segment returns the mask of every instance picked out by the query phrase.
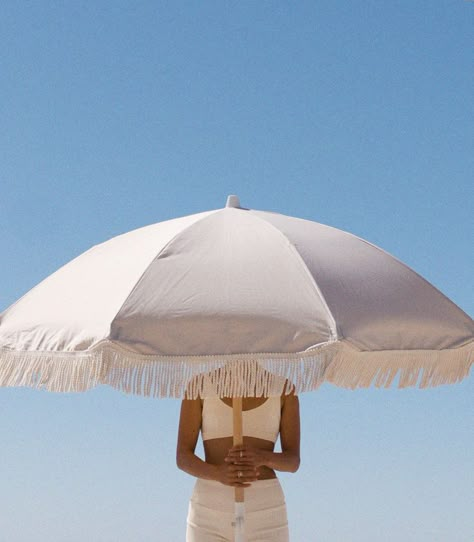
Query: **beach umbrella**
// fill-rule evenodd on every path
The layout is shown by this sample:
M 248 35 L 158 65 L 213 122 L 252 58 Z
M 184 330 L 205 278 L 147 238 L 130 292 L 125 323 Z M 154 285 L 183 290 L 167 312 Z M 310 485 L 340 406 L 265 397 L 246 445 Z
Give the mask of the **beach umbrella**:
M 157 223 L 118 236 L 91 248 L 48 277 L 0 315 L 0 386 L 30 386 L 58 392 L 83 391 L 103 383 L 123 391 L 155 397 L 203 397 L 207 394 L 206 379 L 211 374 L 213 394 L 236 398 L 236 435 L 241 438 L 239 397 L 279 395 L 287 378 L 297 393 L 316 389 L 324 381 L 348 388 L 391 385 L 398 376 L 398 387 L 419 385 L 423 387 L 454 383 L 468 376 L 474 357 L 474 322 L 466 313 L 410 268 L 376 246 L 352 234 L 319 223 L 272 212 L 241 208 L 237 196 L 229 196 L 225 207 Z

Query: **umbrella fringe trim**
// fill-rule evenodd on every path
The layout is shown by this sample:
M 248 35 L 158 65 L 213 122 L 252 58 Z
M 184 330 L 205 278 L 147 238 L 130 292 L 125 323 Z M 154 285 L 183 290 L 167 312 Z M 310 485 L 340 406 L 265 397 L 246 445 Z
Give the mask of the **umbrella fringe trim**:
M 344 341 L 322 344 L 311 350 L 297 354 L 249 354 L 225 356 L 173 357 L 140 355 L 106 344 L 95 350 L 81 353 L 0 351 L 0 386 L 26 386 L 54 392 L 82 392 L 98 385 L 105 384 L 124 392 L 151 397 L 193 398 L 216 394 L 222 397 L 279 395 L 282 391 L 299 393 L 316 389 L 324 382 L 347 388 L 390 387 L 399 375 L 398 388 L 417 386 L 424 388 L 459 382 L 468 376 L 474 360 L 474 340 L 458 349 L 366 352 L 356 350 Z M 285 388 L 286 380 L 292 385 Z
M 250 355 L 238 357 L 229 361 L 226 357 L 212 356 L 204 356 L 192 361 L 175 359 L 141 367 L 124 379 L 122 375 L 127 374 L 128 360 L 124 360 L 114 352 L 109 360 L 109 367 L 102 382 L 127 393 L 137 393 L 148 396 L 161 397 L 186 397 L 191 399 L 208 396 L 233 397 L 281 395 L 283 391 L 289 392 L 293 389 L 297 392 L 315 389 L 324 381 L 324 373 L 333 358 L 337 346 L 323 348 L 309 355 L 302 356 L 298 359 L 277 355 L 273 358 L 268 355 L 264 358 Z M 292 384 L 285 388 L 286 379 Z
M 474 360 L 474 340 L 456 349 L 432 350 L 413 350 L 359 351 L 345 344 L 328 368 L 325 375 L 325 381 L 338 386 L 352 389 L 359 388 L 366 388 L 372 386 L 389 388 L 399 375 L 397 387 L 402 388 L 416 386 L 420 388 L 434 387 L 445 384 L 454 384 L 468 377 Z

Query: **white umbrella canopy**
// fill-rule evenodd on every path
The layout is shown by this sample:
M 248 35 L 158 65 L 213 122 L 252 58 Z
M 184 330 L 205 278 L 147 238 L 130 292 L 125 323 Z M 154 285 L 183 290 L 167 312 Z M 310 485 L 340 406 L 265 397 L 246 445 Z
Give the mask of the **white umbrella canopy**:
M 241 208 L 237 196 L 229 196 L 226 207 L 154 224 L 123 234 L 91 248 L 48 277 L 0 315 L 0 386 L 29 386 L 55 391 L 82 391 L 104 383 L 126 392 L 158 397 L 205 396 L 207 391 L 205 374 L 212 375 L 213 393 L 230 397 L 280 394 L 283 379 L 291 380 L 297 393 L 317 388 L 324 381 L 349 388 L 390 385 L 399 374 L 398 387 L 418 385 L 423 387 L 456 382 L 467 376 L 474 359 L 474 322 L 467 314 L 411 269 L 376 246 L 349 233 L 311 221 L 270 212 Z

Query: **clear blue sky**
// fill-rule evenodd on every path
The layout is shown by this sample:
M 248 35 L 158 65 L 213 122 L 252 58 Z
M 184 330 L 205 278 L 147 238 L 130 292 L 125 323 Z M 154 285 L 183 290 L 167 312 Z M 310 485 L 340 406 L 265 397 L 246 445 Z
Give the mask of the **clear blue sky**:
M 473 38 L 474 3 L 469 1 L 299 1 L 210 1 L 18 2 L 4 0 L 0 7 L 0 245 L 0 311 L 64 263 L 95 244 L 142 225 L 224 206 L 227 194 L 239 194 L 243 206 L 307 218 L 353 232 L 384 248 L 425 276 L 470 315 L 474 314 L 473 273 Z M 318 392 L 302 395 L 302 466 L 296 474 L 283 476 L 293 542 L 467 542 L 474 540 L 473 376 L 460 384 L 427 390 L 407 389 L 346 391 L 325 384 Z M 194 479 L 176 469 L 174 459 L 179 402 L 128 396 L 105 387 L 82 394 L 53 394 L 31 389 L 0 389 L 0 542 L 183 542 L 187 502 Z

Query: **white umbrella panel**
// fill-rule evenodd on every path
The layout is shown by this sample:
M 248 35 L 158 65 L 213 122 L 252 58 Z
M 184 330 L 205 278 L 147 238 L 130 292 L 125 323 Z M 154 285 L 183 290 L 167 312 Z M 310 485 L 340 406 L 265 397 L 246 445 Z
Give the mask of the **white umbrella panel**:
M 294 383 L 297 393 L 317 388 L 324 380 L 348 388 L 390 385 L 399 373 L 399 388 L 418 384 L 423 387 L 457 382 L 467 376 L 474 357 L 474 320 L 415 272 L 379 248 L 347 232 L 307 220 L 274 213 L 240 208 L 235 197 L 230 197 L 225 208 L 161 222 L 120 235 L 92 248 L 55 272 L 0 315 L 0 386 L 34 386 L 52 391 L 82 391 L 103 383 L 127 392 L 160 397 L 183 397 L 187 388 L 191 397 L 203 393 L 202 375 L 236 361 L 242 378 L 217 381 L 219 396 L 271 395 L 279 390 L 281 376 Z M 268 371 L 264 381 L 254 372 L 255 362 Z

